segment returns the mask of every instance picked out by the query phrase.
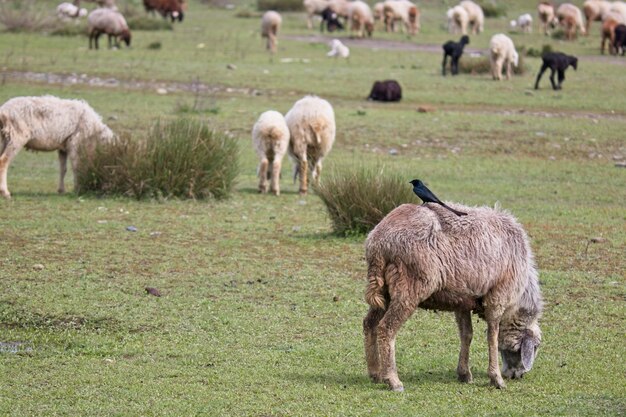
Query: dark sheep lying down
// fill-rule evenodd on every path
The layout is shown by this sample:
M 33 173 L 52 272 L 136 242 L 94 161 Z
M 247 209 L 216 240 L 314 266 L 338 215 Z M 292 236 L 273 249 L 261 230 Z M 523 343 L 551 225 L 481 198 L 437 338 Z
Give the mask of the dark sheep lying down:
M 538 89 L 540 80 L 544 72 L 549 68 L 551 71 L 550 80 L 554 90 L 560 90 L 562 82 L 565 80 L 565 70 L 571 65 L 576 71 L 578 58 L 558 52 L 550 52 L 542 55 L 543 64 L 536 78 L 535 89 Z M 556 84 L 554 78 L 555 72 L 558 72 L 558 84 Z
M 444 54 L 442 66 L 442 75 L 446 76 L 446 71 L 447 59 L 449 55 L 451 58 L 451 71 L 452 75 L 458 75 L 458 64 L 459 60 L 463 53 L 464 46 L 470 43 L 468 35 L 465 35 L 460 38 L 459 42 L 450 41 L 446 42 L 443 46 Z
M 402 97 L 402 91 L 401 87 L 397 81 L 393 80 L 387 80 L 383 81 L 376 81 L 373 86 L 369 96 L 367 100 L 390 102 L 400 101 Z

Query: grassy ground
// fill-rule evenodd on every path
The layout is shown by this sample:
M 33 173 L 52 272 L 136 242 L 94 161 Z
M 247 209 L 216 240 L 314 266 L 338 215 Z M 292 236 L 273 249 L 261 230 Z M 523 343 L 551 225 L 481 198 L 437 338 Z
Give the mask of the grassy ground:
M 195 106 L 197 112 L 185 112 L 237 137 L 242 145 L 242 170 L 234 196 L 225 202 L 161 201 L 83 198 L 55 195 L 58 170 L 55 154 L 21 152 L 8 172 L 12 201 L 0 201 L 0 415 L 229 415 L 274 416 L 325 415 L 623 415 L 626 411 L 625 323 L 626 169 L 613 166 L 626 157 L 623 58 L 600 58 L 597 23 L 590 36 L 572 44 L 549 40 L 540 35 L 512 35 L 517 45 L 539 48 L 545 43 L 582 57 L 578 72 L 569 69 L 563 91 L 553 92 L 544 78 L 541 91 L 531 90 L 540 61 L 527 57 L 528 71 L 510 82 L 493 83 L 488 76 L 440 77 L 440 53 L 352 47 L 350 62 L 325 59 L 326 45 L 294 40 L 306 34 L 303 14 L 287 14 L 277 57 L 270 60 L 258 35 L 258 19 L 236 19 L 236 10 L 213 9 L 191 0 L 186 20 L 172 31 L 134 33 L 132 49 L 87 51 L 87 38 L 0 32 L 0 102 L 17 95 L 51 94 L 86 99 L 115 131 L 141 132 L 157 118 L 172 118 Z M 324 169 L 354 164 L 383 165 L 410 178 L 423 178 L 445 199 L 492 206 L 496 201 L 519 217 L 531 236 L 547 304 L 542 323 L 544 341 L 534 368 L 522 381 L 511 381 L 504 392 L 488 387 L 485 327 L 478 322 L 471 354 L 475 383 L 467 386 L 456 382 L 457 335 L 452 315 L 419 311 L 400 332 L 397 344 L 398 371 L 407 391 L 398 395 L 370 382 L 366 376 L 360 323 L 365 313 L 363 237 L 335 238 L 321 201 L 314 194 L 301 199 L 290 178 L 290 163 L 285 160 L 280 197 L 256 194 L 255 157 L 250 144 L 250 128 L 261 112 L 271 108 L 284 112 L 306 92 L 325 96 L 336 109 L 338 138 Z M 424 5 L 423 33 L 408 41 L 399 34 L 375 34 L 375 38 L 417 44 L 440 44 L 451 37 L 440 29 L 444 6 L 436 1 Z M 25 72 L 84 75 L 125 81 L 120 87 L 30 82 L 11 74 Z M 363 101 L 374 79 L 397 78 L 405 89 L 403 102 L 385 105 Z M 472 47 L 485 48 L 492 33 L 505 30 L 507 19 L 487 20 L 487 34 L 472 38 Z M 212 88 L 206 92 L 186 92 L 171 86 L 196 80 Z M 534 2 L 511 1 L 511 14 L 534 10 Z M 158 298 L 145 294 L 144 287 L 157 287 L 164 296 Z M 168 84 L 169 94 L 157 94 L 157 85 Z M 436 108 L 433 112 L 417 113 L 420 104 Z M 147 49 L 154 40 L 163 43 L 160 50 Z

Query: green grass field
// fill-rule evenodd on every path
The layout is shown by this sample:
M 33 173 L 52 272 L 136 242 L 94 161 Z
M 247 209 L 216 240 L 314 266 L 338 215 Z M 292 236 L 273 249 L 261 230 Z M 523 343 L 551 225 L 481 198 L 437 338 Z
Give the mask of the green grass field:
M 328 36 L 320 43 L 318 30 L 307 31 L 304 13 L 285 13 L 277 56 L 270 58 L 259 35 L 259 18 L 236 18 L 237 11 L 254 5 L 237 3 L 233 11 L 190 0 L 188 14 L 172 31 L 134 31 L 131 49 L 89 51 L 87 37 L 0 32 L 0 103 L 14 96 L 47 94 L 87 100 L 115 132 L 141 135 L 157 120 L 194 117 L 238 139 L 241 149 L 241 170 L 233 196 L 226 201 L 138 200 L 57 195 L 58 168 L 56 154 L 21 152 L 9 170 L 8 180 L 13 199 L 0 202 L 0 415 L 171 415 L 260 416 L 624 415 L 626 411 L 626 344 L 626 169 L 615 165 L 626 160 L 625 57 L 600 56 L 599 24 L 595 21 L 590 36 L 569 43 L 540 35 L 536 23 L 532 35 L 510 34 L 516 45 L 540 49 L 545 44 L 580 57 L 578 72 L 569 68 L 563 90 L 552 92 L 546 73 L 539 91 L 532 90 L 540 59 L 525 57 L 526 72 L 508 82 L 495 82 L 487 75 L 440 76 L 441 53 L 429 51 L 362 47 L 354 40 L 348 62 L 326 58 Z M 542 321 L 543 342 L 533 370 L 501 391 L 489 387 L 485 323 L 476 323 L 471 356 L 474 384 L 457 383 L 455 372 L 459 345 L 453 314 L 420 311 L 400 330 L 396 362 L 406 391 L 400 395 L 368 381 L 360 322 L 368 309 L 363 299 L 365 285 L 364 236 L 335 237 L 323 203 L 314 193 L 301 198 L 291 180 L 291 162 L 284 160 L 280 197 L 257 194 L 256 159 L 250 140 L 251 127 L 261 112 L 271 109 L 286 112 L 296 100 L 309 93 L 320 95 L 334 105 L 337 125 L 336 145 L 325 161 L 325 172 L 356 166 L 382 166 L 409 179 L 422 178 L 444 199 L 474 205 L 500 205 L 513 213 L 528 230 L 536 257 L 546 306 Z M 374 40 L 436 46 L 453 37 L 443 30 L 445 10 L 452 2 L 423 1 L 422 33 L 409 40 L 401 34 L 374 33 Z M 486 20 L 486 33 L 472 37 L 470 48 L 485 49 L 492 34 L 508 31 L 508 20 L 525 11 L 535 15 L 536 1 L 506 1 L 509 17 Z M 385 104 L 364 101 L 374 80 L 396 78 L 404 89 L 401 103 Z M 74 73 L 78 82 L 47 82 Z M 144 287 L 157 287 L 163 297 L 147 295 Z M 40 7 L 53 10 L 57 2 L 39 1 Z M 419 106 L 430 106 L 434 111 L 418 113 Z M 158 40 L 161 49 L 148 48 Z

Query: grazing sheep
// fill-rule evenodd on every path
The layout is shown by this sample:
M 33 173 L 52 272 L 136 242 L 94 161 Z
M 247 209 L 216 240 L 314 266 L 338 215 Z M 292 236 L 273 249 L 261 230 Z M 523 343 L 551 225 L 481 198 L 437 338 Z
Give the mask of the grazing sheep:
M 408 0 L 386 0 L 384 4 L 383 12 L 385 21 L 386 32 L 395 32 L 395 22 L 400 21 L 403 23 L 402 30 L 410 35 L 414 35 L 419 32 L 420 26 L 420 11 L 413 3 Z
M 282 114 L 276 111 L 266 111 L 259 117 L 258 121 L 254 124 L 252 132 L 252 140 L 254 148 L 260 160 L 258 169 L 259 183 L 259 192 L 266 193 L 268 188 L 268 179 L 271 179 L 270 190 L 276 195 L 280 195 L 279 183 L 282 161 L 289 145 L 290 136 L 288 127 Z M 271 172 L 268 171 L 270 163 L 272 167 Z
M 618 54 L 621 49 L 621 55 L 624 56 L 625 49 L 626 45 L 626 25 L 620 24 L 615 28 L 614 33 L 614 41 L 613 46 L 616 54 Z
M 325 8 L 321 14 L 321 18 L 322 18 L 320 26 L 320 32 L 324 32 L 324 25 L 326 24 L 328 32 L 332 32 L 336 30 L 342 30 L 345 28 L 339 19 L 338 15 L 330 6 Z
M 129 46 L 131 42 L 131 34 L 127 23 L 122 14 L 112 9 L 104 8 L 99 8 L 94 10 L 88 15 L 89 49 L 92 49 L 92 40 L 95 44 L 95 49 L 98 50 L 98 40 L 100 35 L 104 33 L 108 35 L 108 43 L 110 49 L 111 47 L 111 39 L 114 38 L 115 46 L 119 48 L 119 37 Z
M 385 80 L 383 81 L 376 81 L 374 84 L 368 97 L 368 100 L 386 102 L 393 102 L 400 101 L 402 97 L 402 91 L 401 87 L 397 81 L 393 80 Z
M 316 96 L 307 96 L 297 101 L 285 116 L 291 137 L 288 150 L 290 156 L 294 164 L 294 181 L 299 175 L 300 179 L 300 186 L 299 190 L 301 194 L 306 194 L 308 190 L 308 164 L 311 164 L 312 177 L 317 183 L 320 179 L 323 159 L 331 151 L 335 138 L 336 128 L 333 108 L 329 102 Z
M 605 17 L 602 23 L 601 38 L 601 54 L 604 54 L 605 46 L 606 41 L 608 40 L 609 46 L 609 54 L 617 54 L 614 47 L 615 39 L 615 29 L 620 23 L 621 16 L 613 12 L 609 12 Z
M 453 34 L 460 33 L 463 35 L 467 35 L 467 30 L 469 23 L 469 16 L 466 10 L 462 6 L 458 5 L 450 9 L 446 13 L 448 21 L 448 31 Z
M 502 80 L 502 74 L 503 66 L 506 65 L 506 79 L 509 80 L 512 73 L 511 65 L 518 67 L 519 56 L 511 39 L 507 36 L 503 34 L 495 34 L 490 41 L 490 56 L 491 72 L 494 80 Z
M 446 42 L 443 46 L 444 54 L 442 66 L 442 75 L 446 75 L 447 59 L 449 55 L 451 59 L 451 75 L 458 75 L 458 63 L 461 56 L 462 56 L 464 47 L 470 42 L 468 35 L 463 35 L 458 42 L 450 41 Z
M 477 4 L 470 0 L 465 0 L 458 3 L 468 12 L 469 23 L 472 27 L 472 34 L 478 34 L 484 31 L 484 14 L 482 8 Z
M 586 20 L 585 29 L 588 36 L 589 33 L 590 26 L 592 21 L 602 21 L 611 8 L 611 4 L 609 1 L 601 0 L 586 0 L 583 4 L 583 12 L 585 16 Z
M 620 23 L 625 24 L 626 24 L 626 2 L 620 1 L 616 1 L 611 4 L 611 7 L 609 12 L 621 16 L 621 19 L 619 19 Z
M 88 13 L 86 8 L 80 8 L 73 4 L 68 2 L 63 2 L 58 5 L 56 9 L 57 17 L 64 22 L 68 22 L 75 19 L 81 17 L 85 17 Z
M 12 160 L 22 148 L 37 151 L 52 151 L 57 150 L 60 164 L 60 175 L 58 192 L 62 194 L 65 190 L 64 181 L 68 155 L 71 163 L 74 175 L 74 183 L 76 188 L 76 174 L 80 161 L 80 150 L 82 146 L 87 146 L 86 150 L 90 150 L 99 142 L 109 142 L 113 140 L 113 133 L 102 121 L 100 116 L 83 100 L 75 100 L 61 99 L 50 95 L 40 97 L 16 97 L 9 100 L 0 107 L 0 195 L 6 198 L 11 196 L 7 186 L 7 170 Z
M 374 382 L 386 382 L 393 391 L 403 391 L 403 385 L 398 377 L 395 359 L 395 339 L 400 328 L 417 308 L 453 311 L 458 325 L 461 343 L 457 374 L 460 382 L 472 382 L 472 375 L 469 365 L 469 353 L 473 330 L 471 317 L 472 311 L 486 321 L 489 358 L 488 375 L 492 384 L 498 388 L 505 388 L 502 374 L 507 378 L 520 378 L 531 369 L 541 340 L 541 333 L 538 323 L 543 307 L 537 273 L 527 235 L 522 227 L 512 215 L 502 211 L 485 207 L 473 208 L 454 204 L 455 208 L 467 212 L 467 216 L 459 217 L 437 204 L 428 203 L 423 205 L 403 204 L 392 211 L 368 235 L 365 246 L 368 269 L 368 283 L 365 298 L 370 307 L 363 321 L 365 353 L 369 375 Z M 503 368 L 501 374 L 498 362 L 498 350 L 502 355 Z
M 155 10 L 157 12 L 165 19 L 169 17 L 171 19 L 172 23 L 176 20 L 182 22 L 184 18 L 184 11 L 183 2 L 179 0 L 143 0 L 145 11 L 154 14 Z
M 584 35 L 586 34 L 581 11 L 578 7 L 570 3 L 563 3 L 557 8 L 556 15 L 560 25 L 563 26 L 567 40 L 571 40 L 575 38 L 577 34 L 577 28 Z
M 327 54 L 328 57 L 334 57 L 349 58 L 350 51 L 348 47 L 344 45 L 341 41 L 337 39 L 333 39 L 330 43 L 331 50 Z
M 372 9 L 375 23 L 377 22 L 381 22 L 384 27 L 384 2 L 378 2 L 376 3 L 375 3 Z
M 553 90 L 560 90 L 562 82 L 565 80 L 565 71 L 570 65 L 577 71 L 577 59 L 575 56 L 571 56 L 558 52 L 544 53 L 542 57 L 543 64 L 537 76 L 535 86 L 536 91 L 539 87 L 539 83 L 542 76 L 546 69 L 550 68 L 551 72 L 550 79 Z M 558 72 L 558 84 L 555 83 L 554 79 L 555 71 Z
M 313 17 L 316 15 L 320 15 L 325 9 L 329 7 L 330 4 L 328 0 L 303 0 L 303 5 L 307 14 L 307 28 L 312 30 Z
M 533 20 L 531 15 L 527 13 L 521 15 L 515 20 L 511 20 L 510 24 L 511 28 L 520 28 L 523 33 L 532 33 L 532 24 Z
M 356 37 L 363 38 L 366 32 L 370 38 L 374 29 L 374 18 L 371 10 L 368 4 L 360 0 L 356 0 L 349 3 L 348 16 L 348 20 L 350 23 L 350 28 L 351 32 L 356 32 Z
M 272 11 L 266 11 L 262 17 L 261 27 L 261 31 L 262 37 L 267 38 L 266 49 L 272 53 L 276 52 L 278 40 L 277 39 L 278 32 L 280 28 L 282 23 L 282 19 L 279 13 Z
M 558 23 L 558 20 L 556 16 L 554 5 L 550 2 L 546 1 L 543 1 L 538 4 L 537 9 L 538 16 L 542 26 L 544 35 L 550 35 L 549 28 L 555 28 Z
M 329 6 L 336 12 L 338 16 L 346 20 L 347 22 L 348 17 L 350 2 L 347 0 L 330 0 L 329 2 Z

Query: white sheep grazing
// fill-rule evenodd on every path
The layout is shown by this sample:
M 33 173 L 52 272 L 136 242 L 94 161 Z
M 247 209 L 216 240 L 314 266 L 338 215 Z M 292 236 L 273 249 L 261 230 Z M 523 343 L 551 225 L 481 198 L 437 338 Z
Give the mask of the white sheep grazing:
M 364 343 L 369 376 L 376 382 L 385 382 L 393 391 L 403 391 L 403 386 L 398 376 L 395 359 L 395 341 L 400 328 L 418 308 L 454 312 L 461 342 L 457 373 L 459 381 L 469 383 L 473 378 L 469 364 L 470 345 L 473 337 L 472 312 L 487 322 L 488 359 L 488 375 L 492 385 L 498 388 L 505 388 L 504 378 L 520 378 L 532 368 L 541 340 L 539 321 L 543 308 L 542 298 L 532 252 L 527 235 L 522 227 L 513 216 L 500 210 L 486 207 L 473 208 L 449 203 L 454 209 L 466 212 L 467 216 L 459 217 L 438 204 L 428 203 L 422 205 L 404 204 L 391 211 L 369 234 L 365 243 L 368 283 L 365 298 L 370 307 L 363 321 Z M 498 362 L 498 351 L 502 355 L 503 368 L 501 373 Z
M 68 22 L 77 18 L 87 16 L 87 9 L 84 8 L 80 8 L 73 4 L 68 2 L 63 2 L 58 5 L 56 9 L 57 17 L 64 22 Z
M 327 54 L 328 57 L 334 57 L 349 58 L 350 51 L 348 47 L 344 45 L 341 41 L 337 39 L 333 39 L 330 43 L 331 50 Z
M 334 12 L 340 17 L 342 17 L 346 20 L 348 18 L 350 2 L 347 0 L 330 0 L 329 5 Z
M 7 170 L 12 160 L 22 148 L 37 151 L 58 151 L 60 167 L 60 175 L 58 193 L 65 192 L 64 180 L 68 155 L 74 172 L 74 183 L 76 188 L 76 174 L 80 161 L 80 149 L 85 145 L 88 152 L 99 142 L 107 143 L 112 141 L 114 136 L 112 132 L 102 121 L 100 116 L 83 100 L 62 99 L 51 96 L 41 97 L 16 97 L 9 100 L 0 107 L 0 195 L 6 198 L 11 196 L 7 186 Z
M 512 73 L 511 65 L 518 67 L 519 56 L 515 48 L 513 41 L 507 36 L 503 34 L 495 34 L 490 41 L 490 60 L 492 76 L 494 80 L 502 80 L 502 74 L 503 66 L 506 65 L 506 79 L 509 80 Z
M 555 11 L 554 6 L 548 1 L 543 1 L 538 4 L 537 9 L 537 13 L 545 36 L 550 34 L 549 28 L 554 28 L 558 22 Z
M 575 38 L 577 29 L 584 35 L 586 34 L 581 10 L 576 6 L 570 3 L 563 3 L 557 8 L 556 15 L 559 22 L 564 28 L 567 40 L 571 40 Z
M 100 35 L 104 33 L 108 35 L 108 40 L 109 48 L 111 48 L 111 39 L 113 38 L 115 42 L 115 46 L 119 48 L 119 43 L 118 38 L 121 38 L 129 47 L 131 42 L 131 35 L 130 30 L 126 21 L 122 14 L 115 10 L 107 8 L 97 8 L 90 13 L 88 17 L 89 49 L 92 49 L 92 40 L 95 44 L 95 49 L 98 49 L 98 40 Z
M 614 15 L 618 15 L 622 17 L 619 20 L 621 24 L 626 24 L 626 2 L 620 1 L 616 1 L 611 4 L 610 13 Z
M 331 3 L 327 0 L 303 0 L 303 5 L 307 14 L 307 25 L 308 29 L 312 29 L 313 25 L 312 24 L 313 17 L 316 15 L 320 15 Z
M 395 32 L 395 22 L 399 21 L 403 23 L 402 30 L 410 35 L 414 35 L 420 31 L 420 10 L 410 0 L 388 0 L 384 2 L 384 17 L 387 32 Z
M 469 23 L 469 16 L 466 10 L 462 6 L 458 5 L 450 9 L 446 12 L 448 23 L 448 31 L 453 34 L 460 33 L 467 36 L 467 30 Z
M 280 195 L 279 183 L 282 161 L 289 145 L 290 135 L 286 122 L 282 114 L 274 110 L 263 112 L 253 127 L 252 134 L 252 140 L 254 148 L 260 160 L 258 169 L 259 183 L 259 192 L 264 193 L 268 192 L 268 178 L 271 178 L 270 190 L 276 195 Z M 268 170 L 270 163 L 272 167 L 270 173 Z
M 372 9 L 375 22 L 380 22 L 384 25 L 384 2 L 378 2 L 376 3 L 375 3 Z
M 583 12 L 586 18 L 585 29 L 588 36 L 590 27 L 592 21 L 603 21 L 605 16 L 608 14 L 611 8 L 611 4 L 609 1 L 601 0 L 586 0 L 583 4 Z
M 308 190 L 308 163 L 311 162 L 312 177 L 317 183 L 320 179 L 323 159 L 330 151 L 334 143 L 336 130 L 334 111 L 329 102 L 316 96 L 307 96 L 297 101 L 285 116 L 291 137 L 288 152 L 294 164 L 294 180 L 300 175 L 300 194 L 306 194 Z
M 349 3 L 348 14 L 348 20 L 350 23 L 350 28 L 351 32 L 356 32 L 356 36 L 360 38 L 364 37 L 366 32 L 370 38 L 374 29 L 374 19 L 372 11 L 367 3 L 360 0 L 356 0 Z
M 510 24 L 511 28 L 518 28 L 524 33 L 532 33 L 532 25 L 533 19 L 530 14 L 526 13 L 521 15 L 515 20 L 511 20 Z
M 472 33 L 477 34 L 483 32 L 484 28 L 484 13 L 481 7 L 477 4 L 470 0 L 465 0 L 458 3 L 468 12 L 469 23 L 472 27 Z
M 279 13 L 272 11 L 266 11 L 262 17 L 261 29 L 262 37 L 267 38 L 267 43 L 266 48 L 272 53 L 276 52 L 278 42 L 277 37 L 279 31 L 282 23 L 282 19 Z

